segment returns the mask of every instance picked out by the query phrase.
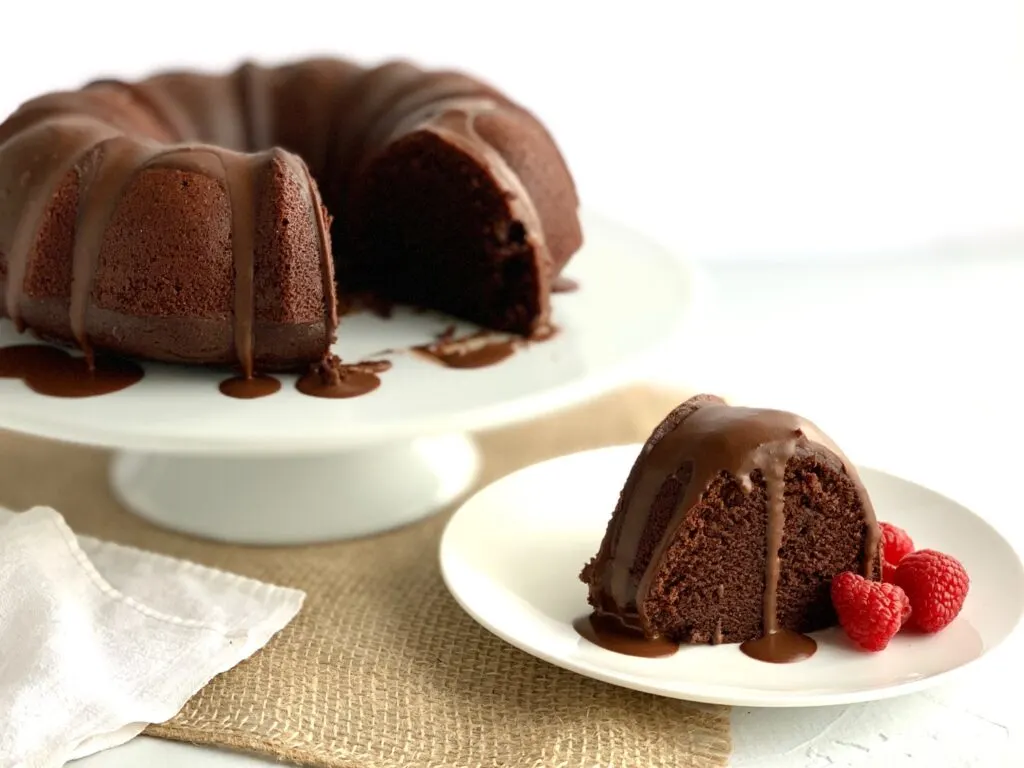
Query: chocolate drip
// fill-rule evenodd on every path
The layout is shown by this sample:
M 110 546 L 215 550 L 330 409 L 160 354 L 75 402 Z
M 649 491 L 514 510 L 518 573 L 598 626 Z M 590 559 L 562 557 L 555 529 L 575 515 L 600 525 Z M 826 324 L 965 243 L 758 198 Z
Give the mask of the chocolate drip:
M 42 180 L 35 181 L 30 177 L 21 181 L 32 185 L 20 212 L 20 216 L 7 255 L 7 277 L 5 289 L 5 303 L 6 313 L 20 333 L 25 329 L 21 313 L 25 278 L 30 254 L 38 238 L 46 210 L 63 179 L 72 172 L 82 157 L 98 142 L 112 135 L 113 131 L 88 121 L 73 121 L 67 125 L 45 124 L 35 130 L 42 132 L 48 161 L 42 167 Z M 44 151 L 43 147 L 31 146 L 28 151 Z
M 803 430 L 798 426 L 791 429 L 793 437 L 779 442 L 762 444 L 751 453 L 745 466 L 740 468 L 738 476 L 745 491 L 749 493 L 753 490 L 751 475 L 755 469 L 760 469 L 765 480 L 767 494 L 765 586 L 762 621 L 764 635 L 771 635 L 778 631 L 777 610 L 777 591 L 780 573 L 780 561 L 779 554 L 782 544 L 785 522 L 785 473 L 789 459 L 794 455 L 798 438 L 803 436 Z
M 219 156 L 224 168 L 224 175 L 232 212 L 232 248 L 234 267 L 234 343 L 239 364 L 245 379 L 253 378 L 255 366 L 254 343 L 254 272 L 255 216 L 254 165 L 255 157 L 221 152 Z
M 125 190 L 139 167 L 159 151 L 154 147 L 120 135 L 98 145 L 99 155 L 91 173 L 83 182 L 76 223 L 72 262 L 72 282 L 69 307 L 69 319 L 72 333 L 90 368 L 94 366 L 94 357 L 87 330 L 87 315 L 96 271 L 103 240 L 108 225 Z
M 245 378 L 253 378 L 255 365 L 254 342 L 254 265 L 256 205 L 255 192 L 256 167 L 267 160 L 268 155 L 244 155 L 214 147 L 201 146 L 193 147 L 162 148 L 125 137 L 114 137 L 100 146 L 101 155 L 96 168 L 86 184 L 84 199 L 80 202 L 73 257 L 73 276 L 70 306 L 70 323 L 75 339 L 91 365 L 92 351 L 87 332 L 87 315 L 94 277 L 98 264 L 104 236 L 124 192 L 138 173 L 147 168 L 156 166 L 189 170 L 199 168 L 209 173 L 218 164 L 232 212 L 232 251 L 234 266 L 234 342 L 237 358 Z
M 765 585 L 762 604 L 764 638 L 779 633 L 777 603 L 780 564 L 779 555 L 784 528 L 785 474 L 788 462 L 800 445 L 818 444 L 840 459 L 847 475 L 856 487 L 868 533 L 862 556 L 862 571 L 868 577 L 875 571 L 878 546 L 878 532 L 872 505 L 851 464 L 829 438 L 809 422 L 791 413 L 729 406 L 717 398 L 705 396 L 683 406 L 692 409 L 645 446 L 623 489 L 616 529 L 610 532 L 598 557 L 602 579 L 598 589 L 599 611 L 621 616 L 625 622 L 650 636 L 656 634 L 645 612 L 645 602 L 665 556 L 691 508 L 699 502 L 705 488 L 722 473 L 736 478 L 748 493 L 752 488 L 752 474 L 759 470 L 765 481 L 767 494 Z M 693 469 L 685 491 L 674 507 L 669 522 L 641 574 L 631 570 L 657 494 L 665 483 L 687 464 Z M 786 636 L 746 647 L 752 654 L 793 656 L 809 655 L 807 643 Z

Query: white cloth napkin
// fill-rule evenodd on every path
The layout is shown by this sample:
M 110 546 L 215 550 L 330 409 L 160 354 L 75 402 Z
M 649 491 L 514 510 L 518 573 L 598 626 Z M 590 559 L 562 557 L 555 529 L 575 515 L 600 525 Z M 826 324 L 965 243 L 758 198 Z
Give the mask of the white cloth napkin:
M 124 743 L 140 733 L 147 724 L 168 721 L 205 683 L 253 654 L 294 618 L 303 603 L 304 593 L 120 545 L 75 536 L 59 513 L 49 508 L 35 508 L 19 514 L 0 509 L 0 768 L 49 768 Z

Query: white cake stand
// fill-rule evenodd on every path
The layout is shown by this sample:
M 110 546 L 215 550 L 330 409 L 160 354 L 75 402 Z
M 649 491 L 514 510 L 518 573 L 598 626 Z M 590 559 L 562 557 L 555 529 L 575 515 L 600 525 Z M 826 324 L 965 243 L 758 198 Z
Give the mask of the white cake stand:
M 460 497 L 476 479 L 480 456 L 467 432 L 532 418 L 602 393 L 637 376 L 650 358 L 669 353 L 689 325 L 698 295 L 696 274 L 684 259 L 607 220 L 588 213 L 584 218 L 586 243 L 566 273 L 581 284 L 580 290 L 554 296 L 554 316 L 561 333 L 549 341 L 528 346 L 495 366 L 469 370 L 448 369 L 410 354 L 396 354 L 377 391 L 351 400 L 327 400 L 300 395 L 287 375 L 278 394 L 258 400 L 234 400 L 218 392 L 219 373 L 148 364 L 144 381 L 115 394 L 77 400 L 38 396 L 18 381 L 0 379 L 0 428 L 46 438 L 116 449 L 110 479 L 118 497 L 137 514 L 161 526 L 215 540 L 252 544 L 294 544 L 350 538 L 384 531 L 424 517 Z M 448 317 L 399 311 L 389 320 L 361 314 L 344 319 L 336 352 L 353 363 L 379 352 L 426 342 L 450 324 Z M 29 341 L 5 321 L 0 322 L 0 347 Z

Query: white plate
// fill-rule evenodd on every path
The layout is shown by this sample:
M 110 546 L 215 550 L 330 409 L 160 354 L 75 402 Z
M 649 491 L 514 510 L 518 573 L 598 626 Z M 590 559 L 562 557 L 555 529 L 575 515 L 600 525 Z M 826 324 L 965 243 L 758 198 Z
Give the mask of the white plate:
M 352 400 L 327 400 L 303 396 L 294 390 L 294 376 L 285 376 L 281 392 L 258 400 L 233 400 L 219 393 L 217 384 L 224 374 L 175 366 L 146 365 L 146 377 L 139 384 L 114 394 L 79 401 L 34 394 L 19 381 L 0 380 L 0 427 L 41 436 L 127 449 L 165 452 L 221 451 L 235 454 L 319 452 L 487 427 L 522 419 L 596 395 L 638 375 L 648 359 L 674 342 L 687 329 L 698 294 L 695 272 L 686 260 L 639 235 L 592 214 L 583 215 L 585 244 L 566 272 L 580 283 L 580 291 L 553 296 L 554 320 L 561 332 L 548 342 L 528 346 L 500 364 L 476 370 L 452 370 L 411 355 L 392 356 L 394 368 L 383 375 L 380 389 Z M 383 350 L 428 342 L 451 322 L 449 318 L 399 311 L 389 321 L 365 314 L 344 318 L 336 351 L 344 360 L 356 362 Z M 0 346 L 25 342 L 7 321 L 0 321 Z
M 553 664 L 613 684 L 675 698 L 743 706 L 782 707 L 829 705 L 886 698 L 926 688 L 988 653 L 1014 630 L 1024 612 L 1024 567 L 1010 544 L 976 514 L 931 490 L 873 469 L 860 470 L 880 519 L 906 527 L 919 547 L 931 547 L 954 554 L 965 564 L 973 584 L 961 615 L 941 633 L 929 636 L 897 635 L 884 652 L 873 654 L 857 651 L 836 628 L 815 634 L 820 648 L 809 661 L 780 666 L 748 659 L 735 645 L 682 647 L 678 653 L 663 659 L 636 658 L 604 650 L 577 636 L 570 623 L 588 611 L 585 586 L 577 578 L 582 566 L 597 550 L 621 486 L 640 448 L 639 444 L 588 451 L 547 461 L 509 475 L 476 494 L 452 518 L 441 541 L 440 558 L 445 583 L 459 604 L 484 627 L 515 646 Z

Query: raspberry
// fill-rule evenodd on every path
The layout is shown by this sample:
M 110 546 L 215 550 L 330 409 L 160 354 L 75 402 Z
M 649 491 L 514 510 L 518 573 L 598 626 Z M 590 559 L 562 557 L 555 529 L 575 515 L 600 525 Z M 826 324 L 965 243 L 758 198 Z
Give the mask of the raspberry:
M 893 565 L 898 565 L 902 558 L 914 551 L 914 545 L 912 539 L 904 529 L 887 522 L 880 522 L 879 527 L 881 531 L 883 547 L 883 554 L 884 560 Z
M 888 583 L 894 583 L 894 579 L 897 568 L 897 565 L 893 564 L 883 557 L 882 564 L 882 581 Z
M 911 605 L 904 591 L 896 585 L 868 580 L 852 572 L 843 572 L 834 577 L 831 588 L 831 596 L 840 624 L 852 641 L 865 650 L 876 652 L 885 649 L 892 638 L 911 614 Z
M 893 581 L 904 590 L 910 601 L 913 611 L 913 615 L 909 626 L 927 633 L 937 632 L 950 624 L 960 612 L 969 590 L 969 576 L 961 563 L 951 556 L 931 549 L 925 549 L 907 555 L 899 564 Z

